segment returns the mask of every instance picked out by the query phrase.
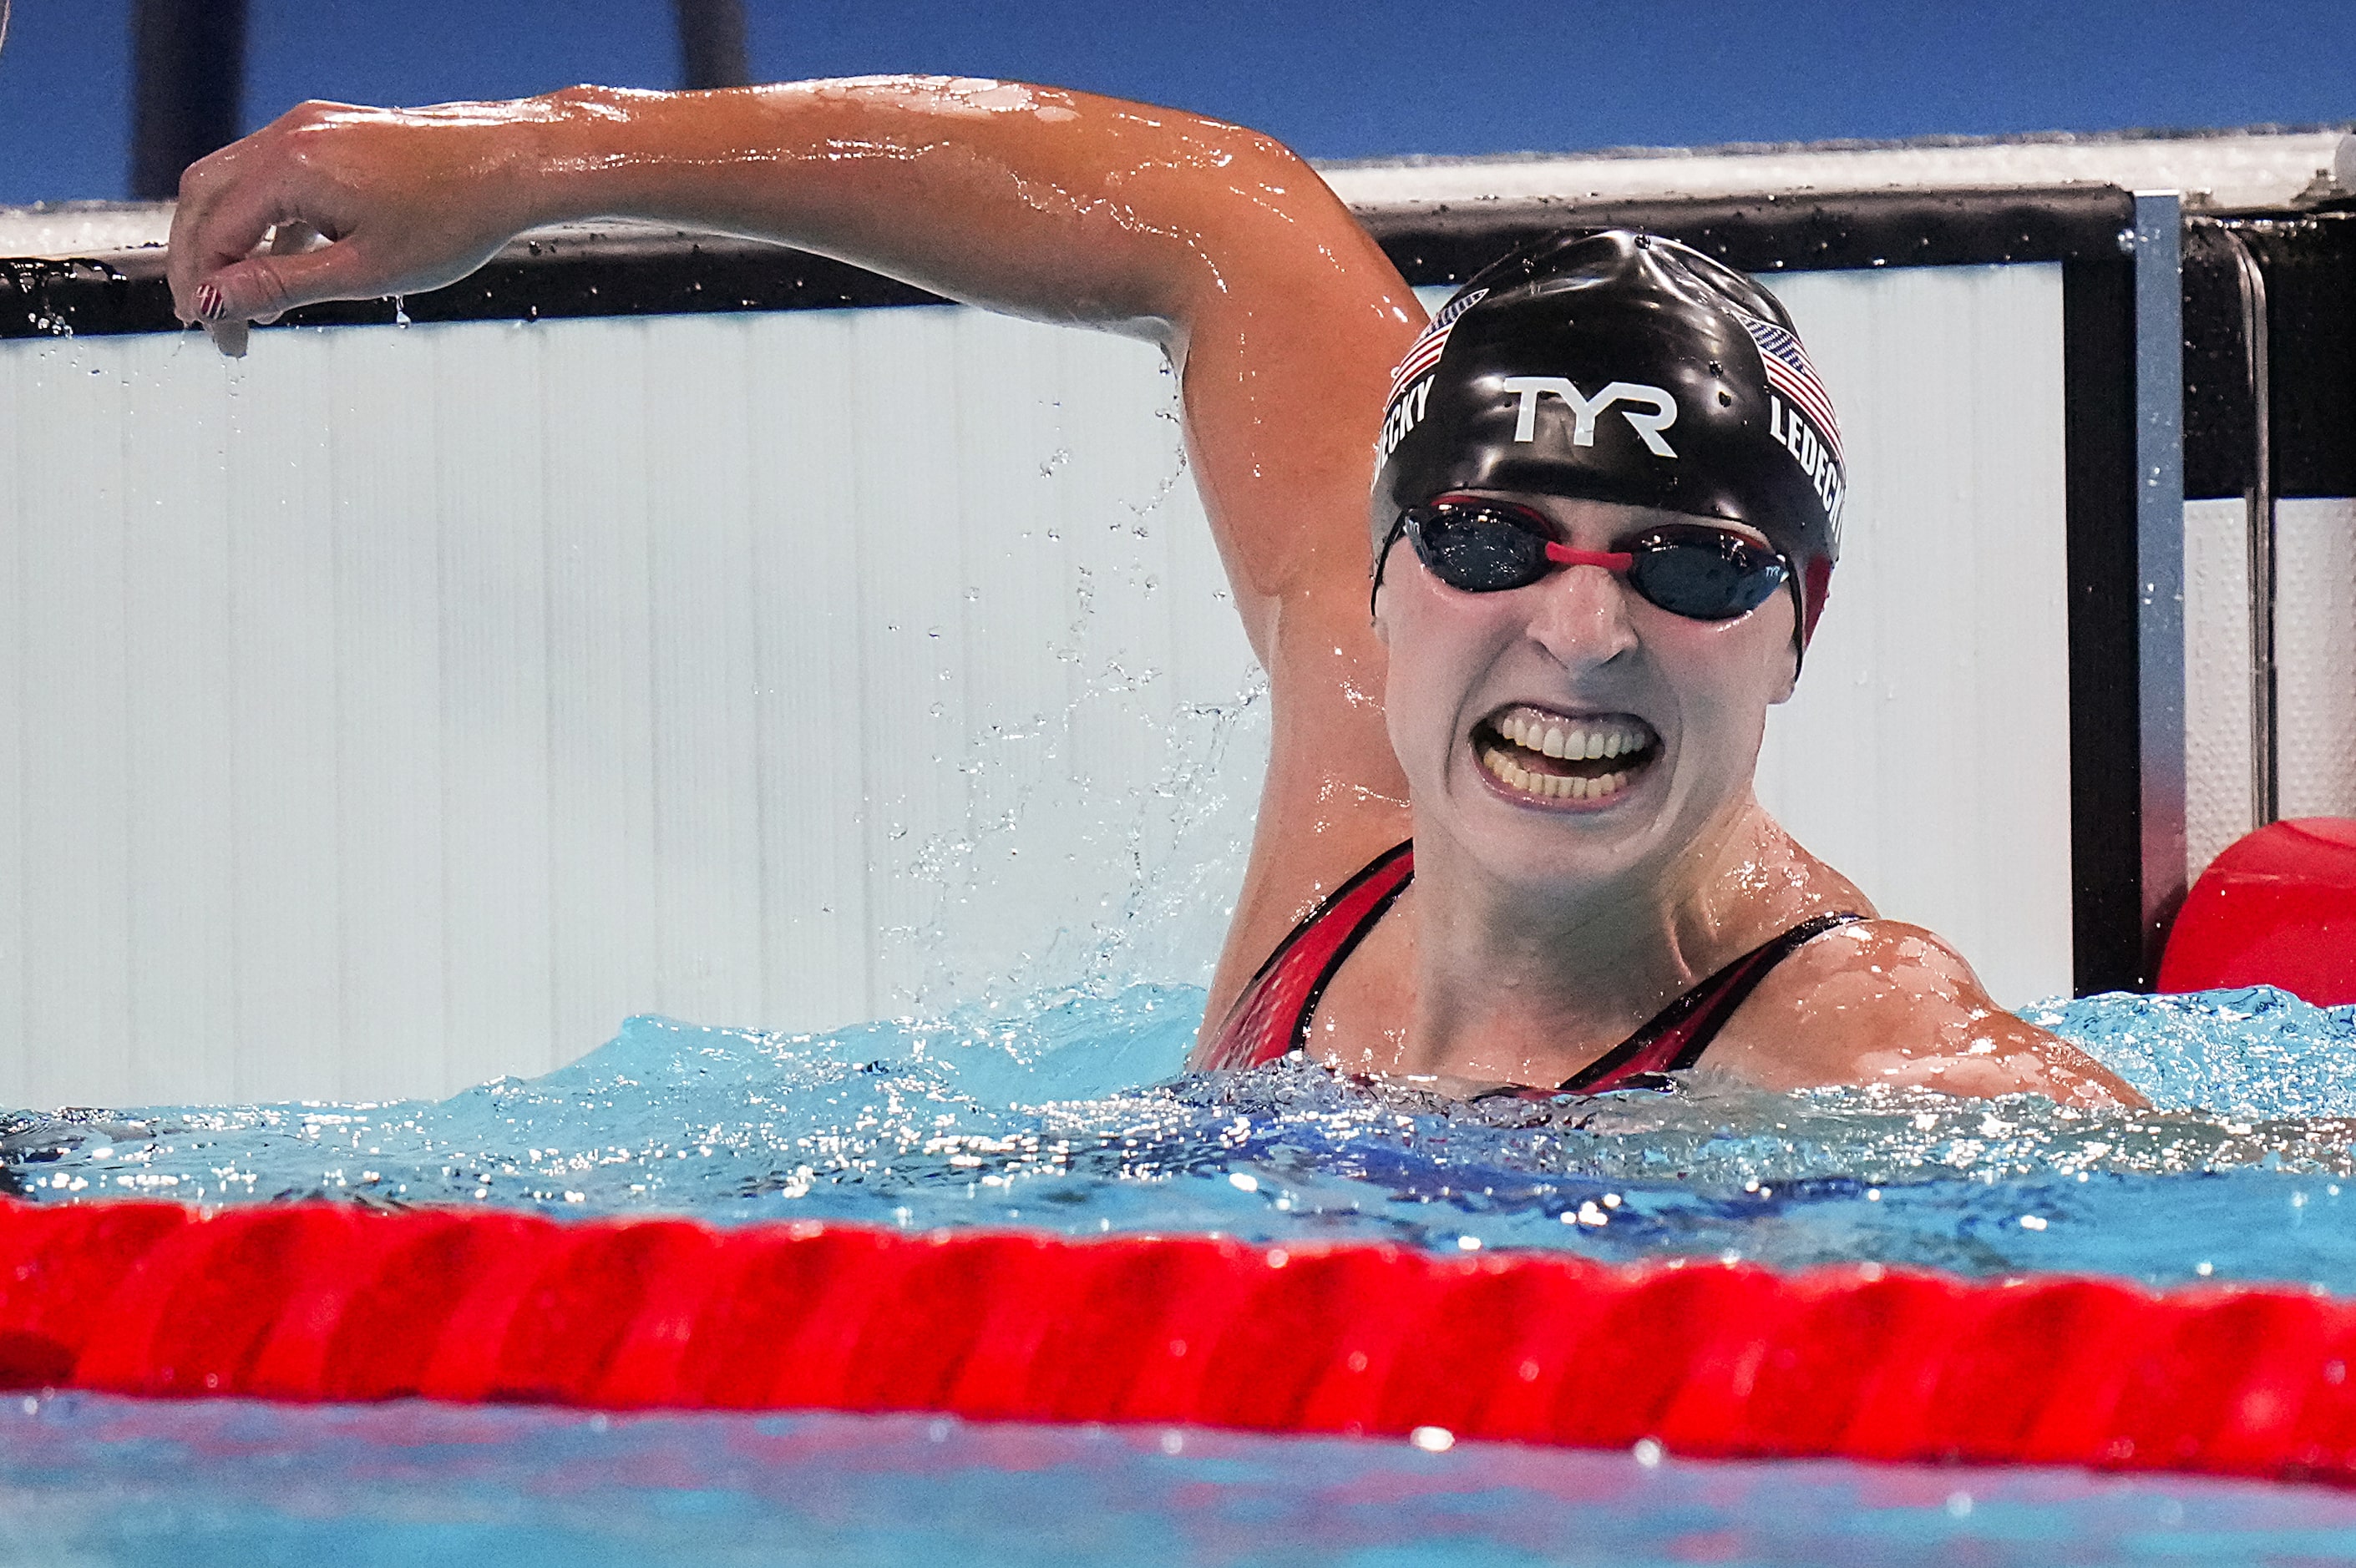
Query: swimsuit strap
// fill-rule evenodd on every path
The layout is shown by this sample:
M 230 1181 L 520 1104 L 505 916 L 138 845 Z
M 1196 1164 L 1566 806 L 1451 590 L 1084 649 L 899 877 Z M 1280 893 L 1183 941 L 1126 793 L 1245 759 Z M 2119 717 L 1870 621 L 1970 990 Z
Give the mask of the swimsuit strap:
M 1728 1021 L 1763 977 L 1786 957 L 1815 937 L 1866 918 L 1852 912 L 1822 914 L 1802 922 L 1730 963 L 1671 1002 L 1626 1040 L 1560 1084 L 1554 1093 L 1597 1093 L 1631 1087 L 1665 1087 L 1661 1075 L 1694 1067 Z
M 1412 840 L 1387 850 L 1328 896 L 1285 937 L 1239 995 L 1216 1035 L 1203 1065 L 1211 1070 L 1256 1066 L 1305 1049 L 1314 1011 L 1333 975 L 1413 879 Z M 1555 1089 L 1515 1086 L 1493 1093 L 1542 1100 L 1561 1093 L 1597 1093 L 1625 1088 L 1666 1086 L 1662 1075 L 1692 1068 L 1760 981 L 1790 954 L 1818 935 L 1865 918 L 1847 912 L 1819 915 L 1800 923 L 1734 960 L 1668 1004 L 1631 1037 Z
M 1413 872 L 1411 839 L 1385 852 L 1331 894 L 1295 926 L 1248 984 L 1224 1021 L 1204 1065 L 1210 1069 L 1249 1067 L 1274 1061 L 1305 1046 L 1313 1012 L 1333 974 L 1408 883 Z

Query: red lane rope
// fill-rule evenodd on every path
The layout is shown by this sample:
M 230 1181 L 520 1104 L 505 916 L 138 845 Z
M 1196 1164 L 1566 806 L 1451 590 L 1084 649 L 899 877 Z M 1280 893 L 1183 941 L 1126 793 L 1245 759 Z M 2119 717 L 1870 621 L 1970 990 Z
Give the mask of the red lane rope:
M 0 1201 L 0 1386 L 328 1402 L 416 1397 L 634 1408 L 936 1411 L 980 1419 L 1197 1424 L 1289 1432 L 1394 1435 L 1433 1425 L 1461 1437 L 1619 1448 L 1650 1437 L 1678 1455 L 2054 1464 L 2356 1483 L 2356 1303 L 2297 1290 L 2206 1288 L 2164 1292 L 2062 1275 L 1997 1283 L 1871 1266 L 1785 1275 L 1750 1265 L 1609 1267 L 1543 1252 L 1449 1258 L 1379 1244 L 1267 1246 L 1190 1237 L 1071 1241 L 1029 1232 L 904 1233 L 814 1222 L 720 1229 L 668 1219 L 564 1223 L 496 1210 L 380 1213 L 322 1202 L 219 1211 L 130 1201 L 54 1207 Z

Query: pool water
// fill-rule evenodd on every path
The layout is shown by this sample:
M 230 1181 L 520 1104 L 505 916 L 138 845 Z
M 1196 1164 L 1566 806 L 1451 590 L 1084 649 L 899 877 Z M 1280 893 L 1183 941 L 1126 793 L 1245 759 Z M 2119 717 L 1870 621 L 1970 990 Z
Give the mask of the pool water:
M 1199 988 L 1055 989 L 1013 1001 L 806 1037 L 639 1019 L 572 1067 L 428 1103 L 16 1114 L 0 1125 L 0 1173 L 40 1201 L 142 1195 L 221 1204 L 320 1195 L 369 1203 L 498 1203 L 567 1216 L 680 1212 L 718 1223 L 828 1217 L 911 1228 L 1019 1224 L 1073 1233 L 1196 1231 L 1264 1239 L 1376 1238 L 1443 1251 L 1546 1247 L 1595 1257 L 1739 1256 L 1787 1266 L 1873 1258 L 1994 1276 L 2028 1270 L 2094 1271 L 2156 1283 L 2286 1280 L 2356 1295 L 2356 1008 L 2319 1009 L 2265 988 L 2166 998 L 2108 996 L 2027 1010 L 2083 1045 L 2152 1099 L 2150 1111 L 2098 1112 L 1871 1089 L 1770 1095 L 1698 1073 L 1674 1093 L 1476 1106 L 1364 1086 L 1298 1062 L 1209 1076 L 1180 1072 L 1204 1004 Z M 317 1560 L 318 1531 L 340 1531 L 339 1561 L 413 1561 L 495 1541 L 500 1562 L 1034 1560 L 1233 1563 L 1312 1556 L 1358 1562 L 2356 1561 L 2356 1496 L 2198 1481 L 1804 1465 L 1685 1465 L 1472 1445 L 1433 1456 L 1398 1444 L 1003 1427 L 829 1415 L 594 1418 L 572 1413 L 147 1404 L 80 1396 L 0 1408 L 0 1519 L 50 1552 L 0 1535 L 0 1560 L 144 1561 L 143 1517 L 182 1520 L 188 1561 Z
M 1866 1258 L 1995 1275 L 2027 1269 L 2098 1271 L 2165 1285 L 2206 1278 L 2311 1282 L 2356 1295 L 2356 1008 L 2321 1009 L 2267 988 L 2183 997 L 2105 997 L 2029 1009 L 2029 1016 L 2081 1042 L 2152 1099 L 2147 1112 L 2081 1112 L 2027 1096 L 1987 1102 L 1878 1089 L 1772 1095 L 1699 1074 L 1674 1094 L 1640 1091 L 1555 1104 L 1462 1103 L 1375 1090 L 1299 1062 L 1205 1076 L 1181 1072 L 1204 1000 L 1193 987 L 1133 986 L 1102 994 L 1066 989 L 1003 1006 L 802 1037 L 637 1019 L 604 1048 L 545 1077 L 488 1083 L 441 1103 L 20 1114 L 0 1124 L 0 1168 L 37 1200 L 148 1196 L 215 1203 L 326 1195 L 381 1203 L 490 1203 L 567 1214 L 684 1213 L 717 1222 L 830 1217 L 914 1228 L 1020 1223 L 1070 1233 L 1195 1231 L 1260 1239 L 1375 1238 L 1439 1248 L 1547 1247 L 1608 1259 L 1730 1254 L 1790 1266 Z
M 1192 1429 L 982 1425 L 920 1416 L 595 1416 L 574 1412 L 406 1404 L 303 1411 L 233 1401 L 149 1402 L 71 1395 L 0 1406 L 0 1563 L 170 1563 L 178 1568 L 495 1563 L 504 1568 L 642 1568 L 647 1563 L 743 1564 L 1325 1564 L 1380 1568 L 1414 1564 L 1894 1563 L 2002 1568 L 2149 1563 L 2251 1565 L 2340 1563 L 2356 1548 L 2356 1497 L 2238 1482 L 1825 1464 L 1717 1464 L 1470 1444 L 1430 1454 L 1404 1444 L 1278 1438 Z

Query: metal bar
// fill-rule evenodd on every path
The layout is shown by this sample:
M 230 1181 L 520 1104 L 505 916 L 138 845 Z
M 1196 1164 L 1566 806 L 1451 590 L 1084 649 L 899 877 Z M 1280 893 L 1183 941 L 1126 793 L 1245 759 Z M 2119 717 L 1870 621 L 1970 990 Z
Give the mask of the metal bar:
M 1392 212 L 1369 217 L 1389 256 L 1416 286 L 1453 283 L 1525 242 L 1572 225 L 1633 226 L 1683 240 L 1744 271 L 1762 273 L 2061 262 L 2120 275 L 2119 320 L 2126 321 L 2129 263 L 2115 240 L 2132 220 L 2132 197 L 2121 190 L 2084 186 L 1993 192 L 1866 192 L 1786 202 L 1688 203 L 1652 205 L 1562 203 L 1516 226 L 1459 225 L 1457 211 L 1422 215 L 1420 229 Z M 757 241 L 658 225 L 595 223 L 522 236 L 468 280 L 405 300 L 412 321 L 530 320 L 608 315 L 942 304 L 939 296 L 842 262 Z M 62 325 L 79 336 L 182 330 L 164 279 L 161 247 L 104 252 L 104 270 L 73 263 L 16 261 L 0 273 L 0 339 L 50 336 Z M 287 318 L 297 325 L 391 324 L 395 313 L 384 301 L 308 306 Z
M 2144 841 L 2141 828 L 2143 740 L 2139 717 L 2141 646 L 2136 337 L 2132 197 L 2118 191 L 2117 212 L 2101 251 L 2064 261 L 2062 336 L 2070 707 L 2073 988 L 2081 995 L 2144 988 L 2150 982 L 2143 921 Z
M 134 123 L 129 176 L 132 193 L 138 199 L 169 199 L 177 196 L 182 171 L 190 164 L 236 139 L 240 131 L 246 26 L 246 0 L 135 0 L 133 20 L 134 82 Z
M 2161 946 L 2187 885 L 2184 617 L 2182 216 L 2176 192 L 2137 192 L 2135 197 L 2134 243 L 2138 684 L 2140 763 L 2141 901 L 2147 980 L 2157 975 Z
M 2246 498 L 2252 696 L 2252 802 L 2254 827 L 2265 827 L 2279 817 L 2277 687 L 2276 643 L 2276 525 L 2271 426 L 2271 389 L 2265 277 L 2243 234 L 2228 229 L 2238 272 L 2245 363 L 2252 405 L 2252 471 Z
M 674 0 L 680 49 L 682 85 L 691 91 L 744 86 L 750 80 L 744 16 L 741 0 Z

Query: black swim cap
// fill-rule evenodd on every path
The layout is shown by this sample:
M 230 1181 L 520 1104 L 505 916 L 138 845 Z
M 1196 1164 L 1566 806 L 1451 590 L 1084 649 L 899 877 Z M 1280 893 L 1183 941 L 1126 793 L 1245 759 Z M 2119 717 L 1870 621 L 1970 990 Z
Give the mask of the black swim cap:
M 1760 531 L 1792 565 L 1800 645 L 1813 634 L 1837 554 L 1846 477 L 1834 411 L 1783 305 L 1751 279 L 1689 248 L 1658 237 L 1617 230 L 1552 237 L 1512 254 L 1477 274 L 1443 306 L 1396 371 L 1379 438 L 1371 522 L 1379 551 L 1403 510 L 1457 489 L 1520 492 L 1581 497 L 1741 523 Z

